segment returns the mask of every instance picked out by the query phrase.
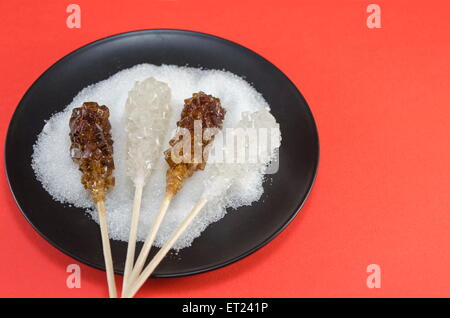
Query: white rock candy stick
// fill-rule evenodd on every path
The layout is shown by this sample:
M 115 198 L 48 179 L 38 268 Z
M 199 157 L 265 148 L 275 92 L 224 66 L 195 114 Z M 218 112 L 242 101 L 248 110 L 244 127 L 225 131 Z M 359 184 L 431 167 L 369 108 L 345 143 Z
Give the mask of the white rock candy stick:
M 167 84 L 159 81 L 152 77 L 140 82 L 136 82 L 133 88 L 129 91 L 126 103 L 126 111 L 127 121 L 126 125 L 127 139 L 127 173 L 135 185 L 135 191 L 128 245 L 124 274 L 123 289 L 122 293 L 127 287 L 129 278 L 133 265 L 141 201 L 143 188 L 147 179 L 161 156 L 162 152 L 161 147 L 164 141 L 169 122 L 171 110 L 170 104 L 171 92 Z
M 208 177 L 205 182 L 205 190 L 198 202 L 181 224 L 173 233 L 168 240 L 155 256 L 145 268 L 135 282 L 131 283 L 129 291 L 126 291 L 125 297 L 133 297 L 140 288 L 145 282 L 186 229 L 202 209 L 207 202 L 217 198 L 222 197 L 235 180 L 242 176 L 248 169 L 253 169 L 263 163 L 267 165 L 274 157 L 275 151 L 280 147 L 281 133 L 280 135 L 279 125 L 269 111 L 262 109 L 252 113 L 244 113 L 242 119 L 231 133 L 235 135 L 239 133 L 239 128 L 245 129 L 249 128 L 253 128 L 257 129 L 262 128 L 267 129 L 269 142 L 268 147 L 259 147 L 257 152 L 259 163 L 246 162 L 238 163 L 210 163 L 207 172 Z M 247 139 L 244 146 L 247 149 L 251 146 Z M 235 156 L 236 149 L 231 149 Z
M 280 147 L 280 135 L 279 125 L 271 113 L 267 109 L 262 109 L 252 113 L 244 112 L 241 119 L 231 132 L 235 136 L 243 132 L 247 129 L 255 129 L 256 135 L 261 132 L 260 137 L 255 140 L 250 140 L 246 138 L 241 138 L 244 142 L 243 146 L 237 145 L 231 149 L 224 149 L 224 155 L 223 162 L 211 164 L 208 170 L 208 176 L 205 182 L 205 190 L 202 196 L 210 201 L 213 198 L 222 197 L 235 180 L 246 174 L 248 170 L 252 170 L 258 167 L 263 163 L 267 166 L 275 155 L 275 150 Z M 249 153 L 250 147 L 256 147 L 254 153 L 257 157 L 252 161 L 247 158 L 243 158 L 242 162 L 238 161 L 239 154 Z M 227 164 L 227 154 L 235 160 Z M 267 138 L 264 138 L 263 132 L 259 129 L 264 129 L 267 134 Z M 254 144 L 258 142 L 261 146 Z M 235 140 L 240 138 L 232 137 Z M 245 147 L 245 152 L 241 149 Z M 270 143 L 266 142 L 270 139 Z

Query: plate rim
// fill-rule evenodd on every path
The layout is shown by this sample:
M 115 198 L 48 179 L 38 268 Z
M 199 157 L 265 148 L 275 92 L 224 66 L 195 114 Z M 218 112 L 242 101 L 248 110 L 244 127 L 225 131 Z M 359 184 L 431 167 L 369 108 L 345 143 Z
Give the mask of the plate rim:
M 39 235 L 52 246 L 72 258 L 84 264 L 99 270 L 105 271 L 104 267 L 100 266 L 70 252 L 52 240 L 39 230 L 31 221 L 20 205 L 12 188 L 8 171 L 8 150 L 10 147 L 12 130 L 11 126 L 17 117 L 18 111 L 24 107 L 23 101 L 40 80 L 46 74 L 56 66 L 62 63 L 72 56 L 99 44 L 125 37 L 146 33 L 171 32 L 179 34 L 185 34 L 204 37 L 217 41 L 225 42 L 240 49 L 243 49 L 268 63 L 280 74 L 285 78 L 306 106 L 307 113 L 311 120 L 313 133 L 316 141 L 317 159 L 313 168 L 312 177 L 308 185 L 308 190 L 297 205 L 296 210 L 282 226 L 278 228 L 269 236 L 264 240 L 247 251 L 237 256 L 219 264 L 209 266 L 195 270 L 191 270 L 170 274 L 152 274 L 151 278 L 172 278 L 188 276 L 209 272 L 232 264 L 254 253 L 269 243 L 274 239 L 289 225 L 302 209 L 308 198 L 316 181 L 320 159 L 320 139 L 315 118 L 308 103 L 303 95 L 291 79 L 274 64 L 258 53 L 238 43 L 228 39 L 207 33 L 192 30 L 171 28 L 157 28 L 153 29 L 140 29 L 113 34 L 87 43 L 65 55 L 52 64 L 38 77 L 37 77 L 27 89 L 14 110 L 8 125 L 4 147 L 4 165 L 5 173 L 9 189 L 19 210 L 26 220 Z M 123 271 L 114 269 L 115 274 L 123 275 Z

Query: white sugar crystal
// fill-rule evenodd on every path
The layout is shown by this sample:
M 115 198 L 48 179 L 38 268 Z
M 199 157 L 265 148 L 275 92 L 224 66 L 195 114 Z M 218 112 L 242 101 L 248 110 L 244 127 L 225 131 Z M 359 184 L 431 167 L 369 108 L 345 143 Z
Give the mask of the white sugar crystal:
M 168 84 L 171 92 L 170 105 L 172 109 L 169 121 L 169 129 L 163 142 L 162 150 L 167 149 L 169 140 L 175 131 L 185 99 L 191 97 L 194 92 L 203 91 L 221 99 L 222 106 L 227 110 L 222 130 L 238 126 L 244 112 L 252 113 L 251 119 L 244 120 L 246 125 L 259 125 L 263 127 L 271 127 L 274 123 L 267 112 L 256 112 L 265 109 L 269 110 L 269 106 L 262 96 L 246 81 L 230 72 L 164 65 L 160 66 L 142 64 L 119 72 L 105 80 L 89 86 L 82 90 L 63 111 L 52 116 L 46 123 L 35 145 L 32 161 L 32 165 L 38 179 L 55 200 L 83 208 L 97 221 L 97 215 L 90 197 L 80 182 L 81 174 L 69 154 L 70 142 L 68 125 L 72 109 L 81 106 L 83 102 L 92 101 L 110 108 L 110 119 L 114 144 L 114 153 L 116 186 L 107 194 L 106 205 L 110 235 L 111 239 L 128 241 L 134 187 L 127 175 L 127 142 L 125 106 L 130 92 L 137 81 L 141 82 L 151 77 Z M 221 219 L 226 213 L 226 208 L 236 208 L 259 200 L 262 195 L 265 163 L 261 162 L 247 169 L 237 179 L 233 179 L 226 191 L 221 195 L 214 195 L 175 245 L 177 250 L 191 245 L 194 239 L 210 224 Z M 160 247 L 187 215 L 205 190 L 205 182 L 214 164 L 207 164 L 205 171 L 199 171 L 186 181 L 179 193 L 175 196 L 157 235 L 154 244 Z M 158 157 L 143 193 L 138 235 L 138 240 L 144 240 L 151 226 L 165 192 L 165 175 L 167 168 L 162 151 L 154 151 Z M 278 129 L 278 143 L 280 138 Z
M 244 176 L 248 175 L 253 171 L 263 171 L 273 158 L 276 149 L 279 148 L 281 137 L 278 123 L 268 110 L 263 108 L 253 113 L 243 112 L 241 121 L 229 132 L 233 135 L 231 138 L 236 139 L 239 132 L 244 132 L 248 129 L 255 129 L 256 132 L 266 131 L 272 134 L 271 139 L 273 142 L 265 144 L 256 148 L 258 159 L 255 163 L 251 162 L 248 155 L 243 162 L 236 162 L 226 163 L 228 162 L 212 163 L 208 164 L 206 169 L 205 184 L 205 191 L 203 195 L 206 199 L 211 200 L 216 197 L 222 197 L 232 184 Z M 231 148 L 224 147 L 224 157 L 232 155 L 232 158 L 237 158 L 239 148 L 236 146 Z M 244 138 L 244 148 L 248 154 L 251 142 L 250 138 Z
M 170 106 L 170 102 L 171 96 L 170 89 L 166 83 L 160 82 L 152 77 L 140 82 L 138 80 L 131 91 L 129 91 L 126 103 L 126 112 L 127 152 L 127 173 L 135 183 L 144 183 L 150 172 L 155 166 L 159 158 L 168 128 L 171 111 Z

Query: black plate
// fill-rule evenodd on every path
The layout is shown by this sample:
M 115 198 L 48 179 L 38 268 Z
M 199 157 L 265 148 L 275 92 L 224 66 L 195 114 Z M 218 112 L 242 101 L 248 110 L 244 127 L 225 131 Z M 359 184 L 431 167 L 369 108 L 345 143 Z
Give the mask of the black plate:
M 54 113 L 63 110 L 83 87 L 105 79 L 119 71 L 140 63 L 187 65 L 212 69 L 225 69 L 246 78 L 261 93 L 271 106 L 273 114 L 281 125 L 282 141 L 279 170 L 264 184 L 265 192 L 262 199 L 249 207 L 243 207 L 229 213 L 221 220 L 209 226 L 191 247 L 181 250 L 177 257 L 167 257 L 154 272 L 154 277 L 174 277 L 204 272 L 221 267 L 243 258 L 266 244 L 285 228 L 298 212 L 311 189 L 317 169 L 319 153 L 318 135 L 313 117 L 307 103 L 295 86 L 279 69 L 257 54 L 235 43 L 213 36 L 195 32 L 176 30 L 145 30 L 116 35 L 89 44 L 64 57 L 47 70 L 28 90 L 15 111 L 8 130 L 5 152 L 6 169 L 10 186 L 17 203 L 25 217 L 38 232 L 53 245 L 65 253 L 82 262 L 100 269 L 104 268 L 99 227 L 82 210 L 55 202 L 36 179 L 31 164 L 33 145 L 46 120 Z M 112 251 L 116 274 L 123 272 L 127 244 L 112 240 Z

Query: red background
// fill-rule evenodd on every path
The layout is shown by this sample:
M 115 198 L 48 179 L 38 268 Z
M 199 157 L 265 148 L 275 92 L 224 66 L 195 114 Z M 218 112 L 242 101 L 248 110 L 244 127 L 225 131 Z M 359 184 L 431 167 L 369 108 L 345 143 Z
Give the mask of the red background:
M 235 41 L 257 52 L 275 64 L 290 77 L 306 97 L 317 121 L 321 145 L 321 157 L 316 184 L 303 210 L 281 235 L 261 250 L 239 262 L 216 271 L 184 278 L 150 280 L 138 295 L 148 297 L 371 297 L 450 296 L 450 168 L 450 22 L 450 3 L 446 1 L 354 1 L 183 1 L 179 0 L 107 1 L 46 1 L 2 0 L 0 4 L 1 73 L 0 98 L 0 138 L 3 151 L 7 126 L 17 104 L 32 82 L 55 61 L 81 46 L 102 37 L 126 31 L 148 28 L 178 28 L 206 32 Z M 75 261 L 54 248 L 38 235 L 21 215 L 8 188 L 5 172 L 0 169 L 0 297 L 106 297 L 107 293 L 105 273 L 81 264 L 81 289 L 66 288 L 66 267 Z M 66 6 L 74 2 L 81 6 L 82 29 L 67 29 L 66 24 Z M 382 29 L 368 29 L 366 7 L 373 2 L 381 5 Z M 381 265 L 381 289 L 368 289 L 366 267 L 373 263 Z

